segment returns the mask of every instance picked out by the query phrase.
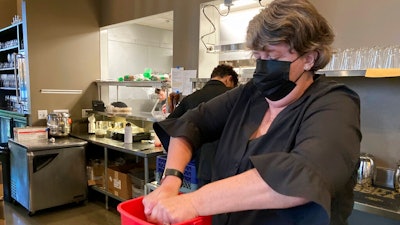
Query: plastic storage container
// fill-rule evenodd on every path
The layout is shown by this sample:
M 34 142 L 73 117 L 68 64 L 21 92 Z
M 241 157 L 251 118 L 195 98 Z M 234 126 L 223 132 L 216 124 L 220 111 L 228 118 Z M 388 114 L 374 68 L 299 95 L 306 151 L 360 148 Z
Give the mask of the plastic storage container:
M 117 206 L 117 209 L 121 216 L 121 225 L 154 225 L 153 223 L 147 222 L 146 218 L 144 214 L 144 207 L 142 203 L 143 196 L 141 196 L 141 197 L 125 201 L 121 203 Z M 211 225 L 211 216 L 203 216 L 179 223 L 173 224 L 176 225 Z
M 186 167 L 184 173 L 184 177 L 181 189 L 179 190 L 183 193 L 191 192 L 192 191 L 197 190 L 198 184 L 196 167 L 194 161 L 191 161 Z M 164 171 L 167 158 L 167 156 L 165 155 L 158 155 L 156 161 L 156 179 L 157 183 L 159 183 Z

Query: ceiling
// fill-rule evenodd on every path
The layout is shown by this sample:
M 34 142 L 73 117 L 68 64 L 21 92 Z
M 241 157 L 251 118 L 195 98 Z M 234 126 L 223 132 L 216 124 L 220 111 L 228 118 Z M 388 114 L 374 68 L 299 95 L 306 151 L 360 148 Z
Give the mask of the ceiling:
M 149 26 L 152 27 L 162 29 L 173 31 L 173 11 L 171 11 L 169 12 L 163 13 L 138 19 L 134 20 L 133 23 L 145 26 Z
M 146 26 L 162 29 L 173 31 L 173 11 L 168 11 L 170 12 L 167 12 L 138 19 L 132 21 L 132 23 L 141 25 Z M 239 11 L 245 9 L 257 7 L 261 6 L 258 4 L 266 5 L 270 2 L 272 1 L 270 0 L 261 0 L 261 2 L 255 0 L 251 1 L 247 0 L 233 0 L 233 3 L 230 11 Z M 220 8 L 221 12 L 225 13 L 226 9 L 222 8 Z M 217 5 L 219 4 L 214 4 Z

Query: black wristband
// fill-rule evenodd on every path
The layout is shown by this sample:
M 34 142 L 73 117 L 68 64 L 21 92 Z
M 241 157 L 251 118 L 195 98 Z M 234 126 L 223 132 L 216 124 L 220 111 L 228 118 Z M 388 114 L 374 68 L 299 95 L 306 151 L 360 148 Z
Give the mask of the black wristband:
M 174 169 L 166 168 L 164 171 L 164 173 L 162 177 L 161 184 L 163 179 L 164 180 L 166 176 L 175 176 L 181 179 L 182 183 L 183 181 L 184 176 L 183 173 L 178 170 Z

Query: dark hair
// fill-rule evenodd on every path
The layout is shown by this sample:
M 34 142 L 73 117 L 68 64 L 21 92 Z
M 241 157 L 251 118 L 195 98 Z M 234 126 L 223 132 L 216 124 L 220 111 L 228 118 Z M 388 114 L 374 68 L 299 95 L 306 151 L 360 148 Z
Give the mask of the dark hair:
M 166 89 L 164 88 L 159 89 L 161 88 L 155 88 L 155 92 L 156 94 L 160 94 L 161 91 L 166 91 Z
M 237 86 L 238 84 L 238 75 L 234 69 L 232 68 L 234 67 L 225 64 L 221 64 L 214 68 L 211 74 L 211 78 L 218 77 L 232 76 L 232 80 L 234 84 L 234 86 Z
M 325 67 L 331 59 L 332 51 L 331 45 L 334 39 L 334 34 L 330 26 L 324 17 L 320 15 L 314 6 L 306 0 L 274 0 L 264 9 L 250 21 L 247 31 L 246 43 L 247 47 L 253 50 L 257 50 L 262 51 L 267 44 L 274 45 L 274 44 L 285 43 L 289 45 L 291 50 L 295 50 L 299 55 L 303 55 L 308 52 L 315 51 L 319 54 L 311 70 L 314 71 Z

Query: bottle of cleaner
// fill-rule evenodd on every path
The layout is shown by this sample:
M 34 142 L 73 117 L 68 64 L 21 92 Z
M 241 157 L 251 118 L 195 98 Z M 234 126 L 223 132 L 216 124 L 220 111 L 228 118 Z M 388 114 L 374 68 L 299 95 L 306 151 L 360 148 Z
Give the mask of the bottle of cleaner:
M 130 123 L 126 123 L 124 134 L 124 143 L 131 144 L 133 140 L 131 139 L 133 139 L 132 132 L 132 127 Z

